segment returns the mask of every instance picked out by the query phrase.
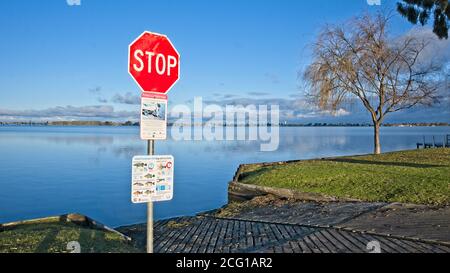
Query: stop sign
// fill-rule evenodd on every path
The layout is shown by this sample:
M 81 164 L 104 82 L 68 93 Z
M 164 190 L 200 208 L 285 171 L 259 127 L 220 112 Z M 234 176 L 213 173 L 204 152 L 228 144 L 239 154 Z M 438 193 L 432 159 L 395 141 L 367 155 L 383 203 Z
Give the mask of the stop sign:
M 129 46 L 129 62 L 128 69 L 130 74 L 144 92 L 150 92 L 166 94 L 179 78 L 179 54 L 168 38 L 164 35 L 149 32 L 145 31 L 134 41 Z

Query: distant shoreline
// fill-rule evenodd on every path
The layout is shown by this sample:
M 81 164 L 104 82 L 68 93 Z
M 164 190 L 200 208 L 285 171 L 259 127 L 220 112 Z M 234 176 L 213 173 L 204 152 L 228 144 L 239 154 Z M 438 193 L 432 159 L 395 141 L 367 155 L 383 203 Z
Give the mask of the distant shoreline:
M 75 127 L 80 126 L 90 126 L 127 127 L 139 127 L 139 122 L 133 122 L 129 121 L 125 122 L 96 121 L 63 121 L 59 122 L 0 122 L 0 126 L 18 126 L 22 127 L 45 126 L 53 127 L 60 126 Z M 368 123 L 309 123 L 305 124 L 279 124 L 278 127 L 373 127 L 373 125 Z M 390 123 L 381 125 L 384 127 L 450 127 L 450 123 L 444 122 L 438 122 L 436 123 Z M 243 125 L 234 125 L 234 127 L 258 127 L 258 125 Z M 203 126 L 206 124 L 191 124 L 195 127 L 199 126 Z M 218 126 L 226 126 L 226 124 L 218 124 Z M 168 123 L 168 126 L 173 126 L 173 123 Z M 271 126 L 270 122 L 267 126 Z

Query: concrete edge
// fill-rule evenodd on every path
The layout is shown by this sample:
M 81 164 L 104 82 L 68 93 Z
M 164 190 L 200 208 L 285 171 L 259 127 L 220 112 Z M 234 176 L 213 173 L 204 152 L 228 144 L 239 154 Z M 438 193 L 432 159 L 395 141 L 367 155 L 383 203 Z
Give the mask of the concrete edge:
M 231 200 L 237 200 L 242 199 L 249 200 L 255 197 L 270 194 L 274 195 L 278 197 L 305 201 L 326 202 L 362 202 L 362 200 L 350 198 L 340 198 L 326 195 L 318 193 L 307 193 L 289 189 L 277 188 L 261 186 L 250 184 L 246 184 L 234 181 L 231 181 L 228 186 L 228 192 Z

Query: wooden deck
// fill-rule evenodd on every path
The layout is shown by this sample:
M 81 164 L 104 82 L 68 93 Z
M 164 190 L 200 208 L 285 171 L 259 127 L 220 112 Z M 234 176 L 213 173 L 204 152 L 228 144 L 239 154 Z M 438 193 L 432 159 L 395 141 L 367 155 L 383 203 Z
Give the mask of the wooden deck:
M 388 253 L 450 253 L 450 247 L 446 245 L 432 242 L 357 232 L 334 228 L 316 227 L 290 224 L 267 223 L 255 221 L 231 219 L 222 219 L 211 217 L 184 217 L 175 219 L 156 222 L 154 229 L 155 235 L 154 249 L 155 253 L 364 253 L 369 251 L 365 248 L 370 241 L 378 241 L 381 246 L 381 252 Z

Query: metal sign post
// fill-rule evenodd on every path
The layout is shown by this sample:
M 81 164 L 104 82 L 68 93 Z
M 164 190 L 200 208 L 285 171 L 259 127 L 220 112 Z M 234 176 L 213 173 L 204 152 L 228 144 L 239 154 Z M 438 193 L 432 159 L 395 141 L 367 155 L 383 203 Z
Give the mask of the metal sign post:
M 151 201 L 147 203 L 147 253 L 153 253 L 153 201 L 152 203 Z M 154 140 L 148 140 L 147 147 L 147 154 L 150 155 L 154 155 Z
M 147 203 L 147 253 L 153 253 L 153 203 L 156 202 L 169 201 L 173 199 L 174 179 L 174 157 L 171 155 L 154 155 L 154 140 L 147 140 L 147 155 L 142 155 L 134 156 L 132 160 L 132 165 L 131 198 L 132 203 Z
M 167 136 L 167 93 L 178 80 L 180 71 L 179 54 L 169 39 L 164 35 L 145 31 L 129 45 L 128 72 L 142 90 L 141 103 L 140 136 L 142 140 L 147 140 L 147 156 L 133 156 L 131 197 L 132 203 L 147 203 L 147 253 L 153 253 L 153 202 L 168 201 L 173 198 L 174 160 L 172 155 L 160 156 L 154 156 L 154 140 L 165 140 Z

